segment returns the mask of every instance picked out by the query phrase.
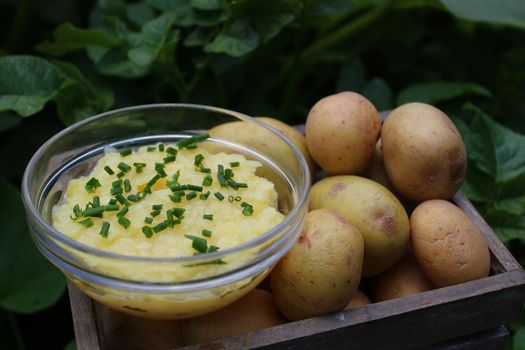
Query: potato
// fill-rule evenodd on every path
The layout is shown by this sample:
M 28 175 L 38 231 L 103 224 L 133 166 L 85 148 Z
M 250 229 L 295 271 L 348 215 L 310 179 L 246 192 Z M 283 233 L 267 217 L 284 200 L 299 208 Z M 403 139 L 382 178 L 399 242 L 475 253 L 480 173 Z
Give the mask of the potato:
M 352 309 L 357 308 L 368 305 L 372 303 L 370 299 L 362 292 L 358 290 L 351 300 L 349 304 L 345 307 L 345 311 L 347 309 Z
M 307 214 L 304 230 L 297 242 L 287 254 L 280 260 L 271 274 L 271 287 L 281 312 L 290 320 L 297 320 L 338 311 L 345 307 L 355 293 L 360 282 L 363 258 L 363 239 L 358 230 L 347 222 L 333 210 L 319 209 Z
M 372 283 L 372 296 L 375 302 L 394 299 L 403 297 L 434 289 L 433 285 L 427 279 L 413 256 L 408 255 L 401 259 L 398 263 L 388 270 L 373 278 Z
M 147 319 L 133 316 L 112 310 L 98 303 L 95 303 L 98 320 L 101 330 L 103 334 L 104 348 L 117 350 L 121 349 L 130 350 L 147 350 L 151 349 L 166 350 L 175 348 L 184 345 L 180 320 L 161 320 Z
M 435 286 L 442 287 L 457 284 L 489 276 L 490 266 L 490 256 L 487 243 L 477 227 L 464 212 L 448 201 L 442 200 L 430 200 L 420 204 L 413 212 L 410 219 L 412 234 L 411 240 L 413 253 L 426 276 Z
M 384 122 L 381 133 L 384 164 L 389 178 L 400 193 L 407 198 L 417 203 L 431 199 L 449 199 L 460 187 L 465 177 L 466 171 L 466 153 L 463 141 L 458 131 L 450 119 L 438 109 L 430 105 L 422 103 L 408 103 L 393 110 Z
M 184 339 L 187 345 L 208 342 L 227 337 L 234 336 L 253 331 L 281 324 L 286 321 L 279 312 L 274 301 L 273 295 L 264 290 L 254 289 L 242 298 L 231 304 L 214 312 L 204 315 L 184 320 L 183 323 L 183 331 Z
M 344 175 L 325 178 L 312 186 L 309 209 L 313 210 L 321 208 L 328 208 L 336 211 L 351 224 L 357 227 L 363 235 L 365 246 L 363 269 L 363 276 L 367 277 L 379 274 L 390 267 L 403 256 L 406 247 L 409 240 L 409 222 L 407 213 L 397 198 L 383 186 L 373 181 L 358 176 Z
M 273 127 L 279 131 L 285 136 L 293 143 L 295 144 L 304 157 L 308 165 L 312 178 L 315 177 L 316 170 L 316 166 L 312 158 L 309 153 L 306 143 L 305 136 L 301 134 L 298 130 L 287 124 L 279 120 L 273 118 L 265 117 L 257 117 L 257 119 Z
M 380 131 L 381 125 L 379 114 L 373 104 L 364 97 L 356 93 L 350 92 L 342 92 L 321 99 L 313 106 L 308 115 L 306 123 L 306 140 L 310 154 L 323 170 L 330 174 L 358 174 L 366 169 L 372 158 L 376 142 Z

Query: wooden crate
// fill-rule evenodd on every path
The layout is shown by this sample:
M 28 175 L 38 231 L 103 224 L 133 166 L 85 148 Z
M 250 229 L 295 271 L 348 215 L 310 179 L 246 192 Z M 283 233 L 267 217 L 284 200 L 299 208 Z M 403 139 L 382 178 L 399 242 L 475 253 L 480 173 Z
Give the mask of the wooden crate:
M 453 202 L 467 214 L 479 228 L 487 241 L 491 254 L 491 273 L 489 277 L 458 285 L 433 290 L 403 298 L 378 303 L 329 315 L 289 323 L 202 345 L 185 347 L 180 349 L 309 349 L 316 350 L 328 348 L 334 349 L 414 349 L 419 348 L 442 349 L 502 349 L 509 334 L 500 326 L 519 318 L 525 297 L 525 272 L 465 196 L 459 191 L 453 198 Z M 107 349 L 103 341 L 105 336 L 98 327 L 94 301 L 69 283 L 69 291 L 78 350 L 88 350 Z

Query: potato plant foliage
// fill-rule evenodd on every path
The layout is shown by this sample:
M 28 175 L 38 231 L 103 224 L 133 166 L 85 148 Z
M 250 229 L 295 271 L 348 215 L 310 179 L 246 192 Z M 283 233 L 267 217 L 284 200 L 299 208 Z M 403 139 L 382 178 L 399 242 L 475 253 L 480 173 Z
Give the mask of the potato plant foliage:
M 0 349 L 74 348 L 72 327 L 63 276 L 43 258 L 32 242 L 27 229 L 19 189 L 22 173 L 30 157 L 42 143 L 65 126 L 89 116 L 117 107 L 160 102 L 180 102 L 210 104 L 250 114 L 274 117 L 291 124 L 303 124 L 310 107 L 322 97 L 342 91 L 356 91 L 370 99 L 379 110 L 388 110 L 406 102 L 417 101 L 435 104 L 453 118 L 466 143 L 468 156 L 467 180 L 462 188 L 521 263 L 525 264 L 525 49 L 525 2 L 512 0 L 177 0 L 48 0 L 0 0 L 0 220 L 2 227 L 0 240 Z M 510 348 L 525 349 L 525 317 L 510 327 L 514 337 Z

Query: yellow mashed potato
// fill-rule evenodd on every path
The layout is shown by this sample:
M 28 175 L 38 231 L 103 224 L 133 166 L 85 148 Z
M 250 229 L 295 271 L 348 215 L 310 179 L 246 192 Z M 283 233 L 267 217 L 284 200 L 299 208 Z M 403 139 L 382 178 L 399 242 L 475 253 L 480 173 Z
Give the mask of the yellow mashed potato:
M 230 248 L 256 238 L 278 224 L 284 217 L 276 209 L 277 195 L 273 183 L 255 174 L 257 168 L 261 166 L 259 162 L 247 159 L 239 154 L 211 153 L 200 147 L 194 149 L 178 148 L 175 160 L 166 162 L 168 146 L 177 149 L 176 145 L 165 145 L 161 152 L 157 143 L 153 152 L 151 146 L 145 146 L 124 155 L 114 150 L 107 150 L 104 156 L 100 158 L 89 175 L 71 180 L 68 184 L 62 200 L 53 208 L 52 219 L 53 226 L 65 235 L 83 244 L 109 252 L 131 256 L 148 257 L 184 257 L 205 253 L 201 247 L 194 247 L 195 236 L 210 251 Z M 188 280 L 203 277 L 241 265 L 249 257 L 240 255 L 225 261 L 223 265 L 214 264 L 173 269 L 172 265 L 160 266 L 153 272 L 150 264 L 130 266 L 124 262 L 110 261 L 85 255 L 85 262 L 117 277 L 136 280 L 163 282 Z M 157 179 L 142 199 L 136 202 L 126 199 L 128 205 L 117 202 L 118 210 L 104 211 L 101 217 L 75 216 L 75 204 L 84 212 L 88 204 L 98 197 L 101 207 L 108 206 L 117 195 L 110 193 L 121 169 L 128 169 L 121 178 L 120 193 L 124 198 L 144 192 L 152 179 L 164 171 L 166 176 Z M 219 181 L 219 169 L 221 164 L 226 174 L 230 168 L 234 175 L 229 179 L 240 185 L 223 187 Z M 176 189 L 177 184 L 201 186 L 203 191 L 186 189 L 183 196 Z M 170 223 L 168 211 L 176 208 L 185 209 L 179 224 L 178 218 L 173 216 Z M 120 223 L 118 214 L 125 206 L 129 209 L 123 216 L 125 221 Z M 107 236 L 100 233 L 104 222 L 109 224 Z M 181 202 L 174 201 L 173 195 L 178 193 Z M 145 164 L 140 171 L 134 164 Z M 159 174 L 157 163 L 164 164 Z M 211 184 L 206 183 L 205 177 L 211 177 Z M 130 188 L 125 186 L 124 181 L 129 180 Z M 209 169 L 210 173 L 203 172 L 202 168 Z M 89 218 L 89 224 L 80 224 Z M 153 212 L 161 206 L 160 213 Z M 246 212 L 246 202 L 250 207 Z

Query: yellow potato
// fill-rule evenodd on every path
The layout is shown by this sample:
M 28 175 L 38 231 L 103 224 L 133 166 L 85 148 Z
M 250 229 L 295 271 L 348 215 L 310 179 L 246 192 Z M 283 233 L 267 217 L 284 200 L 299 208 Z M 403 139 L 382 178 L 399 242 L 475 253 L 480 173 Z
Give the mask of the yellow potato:
M 411 240 L 413 253 L 426 276 L 435 286 L 442 287 L 461 283 L 489 276 L 490 267 L 490 255 L 487 243 L 477 227 L 464 212 L 448 201 L 442 200 L 430 200 L 420 204 L 411 215 Z
M 237 301 L 223 308 L 211 313 L 204 315 L 184 320 L 183 327 L 184 339 L 187 345 L 210 342 L 219 339 L 239 335 L 245 333 L 278 325 L 286 322 L 279 312 L 274 302 L 274 298 L 269 292 L 257 289 L 254 289 L 245 296 Z
M 279 262 L 271 274 L 271 287 L 279 307 L 283 314 L 290 320 L 297 320 L 338 311 L 344 308 L 356 292 L 360 281 L 363 258 L 363 239 L 358 230 L 347 222 L 333 210 L 321 209 L 307 214 L 304 230 L 298 241 L 292 248 Z
M 287 124 L 279 120 L 273 118 L 265 117 L 257 117 L 257 119 L 273 127 L 279 131 L 285 136 L 293 143 L 295 144 L 304 157 L 309 167 L 310 172 L 313 178 L 315 175 L 316 170 L 316 166 L 312 158 L 309 153 L 306 142 L 305 136 L 301 134 L 298 130 Z
M 406 256 L 390 269 L 373 278 L 372 283 L 372 295 L 375 302 L 384 301 L 403 297 L 434 289 L 433 285 L 428 280 L 417 263 L 414 257 L 410 256 Z
M 308 115 L 306 123 L 306 139 L 309 152 L 318 165 L 329 174 L 358 174 L 366 169 L 372 158 L 376 142 L 380 131 L 381 125 L 379 114 L 371 102 L 361 95 L 351 92 L 343 92 L 321 99 L 313 106 Z
M 350 302 L 345 308 L 345 310 L 348 309 L 352 309 L 357 308 L 368 305 L 372 303 L 370 299 L 362 292 L 358 290 Z
M 367 277 L 379 274 L 395 264 L 403 255 L 409 239 L 409 220 L 405 210 L 397 198 L 383 186 L 373 181 L 357 176 L 346 175 L 325 178 L 312 186 L 309 209 L 313 210 L 321 208 L 328 208 L 336 211 L 363 234 L 365 249 L 363 268 L 363 276 Z
M 400 193 L 407 198 L 417 203 L 430 199 L 448 199 L 460 188 L 466 173 L 466 153 L 464 144 L 458 131 L 450 119 L 438 109 L 430 105 L 422 103 L 408 103 L 393 110 L 384 122 L 381 133 L 384 164 L 389 178 Z

